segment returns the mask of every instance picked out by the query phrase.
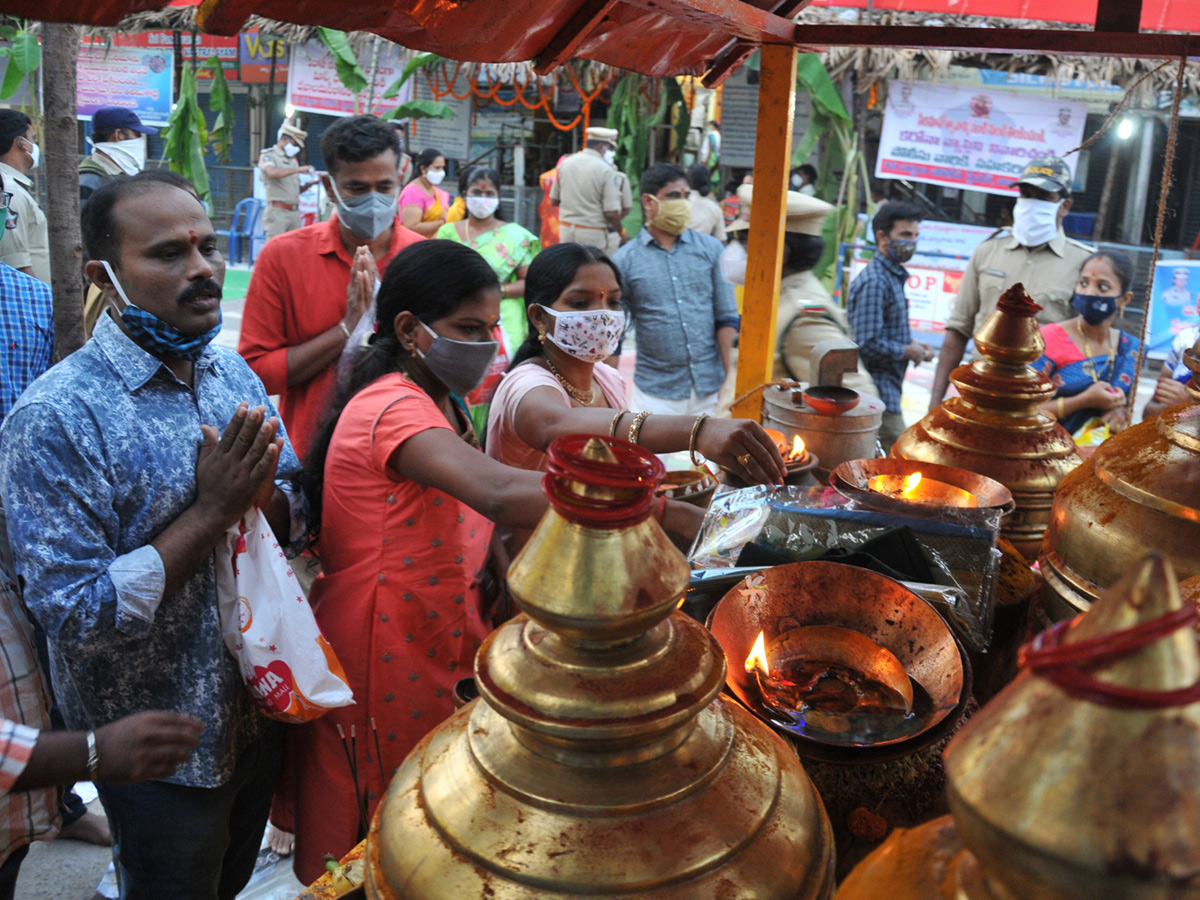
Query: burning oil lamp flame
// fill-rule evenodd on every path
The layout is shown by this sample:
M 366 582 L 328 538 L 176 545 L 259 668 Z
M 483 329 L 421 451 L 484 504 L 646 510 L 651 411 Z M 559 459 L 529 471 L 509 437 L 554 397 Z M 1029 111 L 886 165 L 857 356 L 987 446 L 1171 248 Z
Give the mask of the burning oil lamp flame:
M 765 649 L 765 644 L 764 633 L 760 631 L 749 655 L 745 661 L 744 667 L 746 672 L 752 672 L 757 668 L 764 673 L 769 673 L 769 666 Z
M 905 476 L 900 494 L 904 497 L 910 497 L 922 480 L 922 476 L 920 472 L 916 472 L 906 477 Z
M 869 477 L 866 485 L 868 489 L 897 499 L 928 504 L 939 504 L 952 507 L 978 507 L 979 499 L 971 492 L 947 483 L 931 478 L 923 478 L 920 472 L 915 472 L 908 475 L 877 475 Z
M 806 451 L 803 439 L 798 434 L 794 438 L 790 451 L 785 456 L 785 461 L 792 462 L 800 460 L 805 456 Z

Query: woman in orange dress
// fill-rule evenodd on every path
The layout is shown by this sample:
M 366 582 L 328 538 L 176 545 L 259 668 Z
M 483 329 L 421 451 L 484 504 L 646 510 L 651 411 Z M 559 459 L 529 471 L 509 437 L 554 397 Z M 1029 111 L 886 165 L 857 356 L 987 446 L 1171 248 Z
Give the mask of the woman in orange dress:
M 306 884 L 320 876 L 326 852 L 340 858 L 361 839 L 360 818 L 347 752 L 354 751 L 358 793 L 365 797 L 368 821 L 393 773 L 418 741 L 451 712 L 454 682 L 472 673 L 475 653 L 488 630 L 482 588 L 494 524 L 533 528 L 546 508 L 538 473 L 511 469 L 481 454 L 462 397 L 481 381 L 496 353 L 491 331 L 499 319 L 500 287 L 492 267 L 476 251 L 455 242 L 434 240 L 410 246 L 396 256 L 383 278 L 377 301 L 377 330 L 370 348 L 357 359 L 313 445 L 302 480 L 316 526 L 315 543 L 325 574 L 315 582 L 311 597 L 319 624 L 344 666 L 356 703 L 289 731 L 289 776 L 282 801 L 295 800 L 295 871 Z M 679 504 L 664 512 L 664 527 L 686 534 L 699 528 L 699 517 Z M 377 757 L 372 721 L 377 729 L 380 752 Z M 348 747 L 352 726 L 357 742 Z

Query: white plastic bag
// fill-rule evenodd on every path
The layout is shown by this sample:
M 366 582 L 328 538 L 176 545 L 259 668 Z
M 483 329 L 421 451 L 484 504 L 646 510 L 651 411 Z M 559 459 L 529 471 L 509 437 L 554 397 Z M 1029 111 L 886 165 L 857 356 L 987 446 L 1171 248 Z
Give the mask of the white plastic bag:
M 265 715 L 291 724 L 314 720 L 329 710 L 355 703 L 340 662 L 319 629 L 311 608 L 265 518 L 255 507 L 217 545 L 215 564 L 219 613 L 225 643 L 238 663 L 251 696 Z

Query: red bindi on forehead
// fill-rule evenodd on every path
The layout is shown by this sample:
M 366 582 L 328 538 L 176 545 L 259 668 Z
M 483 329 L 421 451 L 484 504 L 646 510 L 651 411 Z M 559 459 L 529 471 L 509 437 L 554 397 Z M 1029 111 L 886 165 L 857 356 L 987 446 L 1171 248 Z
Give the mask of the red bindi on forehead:
M 197 246 L 199 242 L 199 239 L 195 231 L 196 230 L 189 229 L 189 241 L 191 246 Z

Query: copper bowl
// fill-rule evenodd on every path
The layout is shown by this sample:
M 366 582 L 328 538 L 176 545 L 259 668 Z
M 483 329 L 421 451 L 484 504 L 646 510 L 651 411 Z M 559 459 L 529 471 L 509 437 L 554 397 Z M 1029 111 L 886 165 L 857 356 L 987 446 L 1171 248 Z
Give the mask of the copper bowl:
M 1015 501 L 1009 489 L 996 480 L 960 468 L 913 460 L 893 458 L 847 460 L 835 468 L 830 477 L 830 483 L 840 494 L 862 505 L 881 511 L 901 514 L 932 510 L 943 507 L 942 503 L 903 498 L 871 490 L 868 486 L 869 479 L 876 476 L 908 476 L 919 472 L 931 479 L 972 494 L 978 502 L 977 509 L 999 509 L 1004 516 L 1015 510 Z
M 709 628 L 723 648 L 727 659 L 726 685 L 745 706 L 793 740 L 801 757 L 836 763 L 873 763 L 904 757 L 942 739 L 954 729 L 964 712 L 970 696 L 971 672 L 966 654 L 943 619 L 928 603 L 890 578 L 856 567 L 824 561 L 809 561 L 777 566 L 748 576 L 726 593 L 709 617 Z M 813 625 L 837 626 L 858 632 L 895 654 L 927 702 L 925 709 L 891 737 L 853 744 L 826 738 L 825 733 L 807 734 L 802 726 L 778 720 L 763 704 L 756 674 L 745 670 L 745 663 L 760 630 L 768 643 L 786 631 Z
M 695 469 L 667 471 L 663 482 L 656 491 L 657 496 L 688 503 L 706 510 L 719 483 L 716 477 L 710 471 Z
M 857 406 L 860 400 L 859 392 L 848 388 L 837 386 L 813 386 L 801 392 L 802 399 L 820 415 L 831 416 L 839 416 L 851 410 Z

